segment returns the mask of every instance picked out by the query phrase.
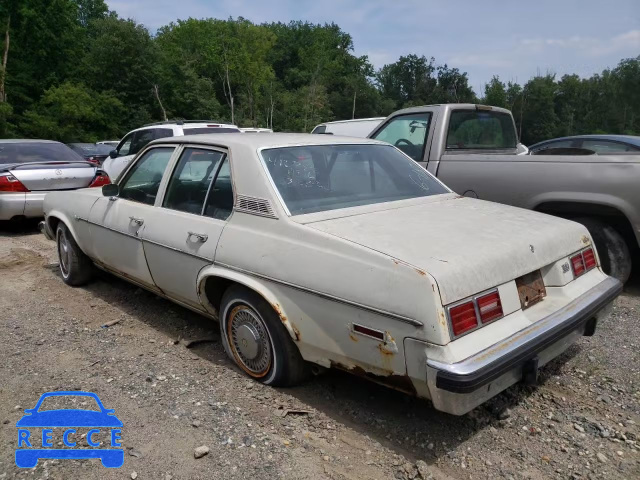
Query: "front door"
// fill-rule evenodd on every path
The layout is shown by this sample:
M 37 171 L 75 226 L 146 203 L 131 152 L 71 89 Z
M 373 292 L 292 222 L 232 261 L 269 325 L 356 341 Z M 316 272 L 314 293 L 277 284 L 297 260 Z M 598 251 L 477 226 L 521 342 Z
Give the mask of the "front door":
M 145 257 L 141 236 L 146 226 L 145 222 L 153 216 L 155 200 L 160 187 L 164 172 L 175 149 L 174 147 L 157 147 L 147 151 L 127 173 L 120 183 L 120 193 L 118 197 L 101 197 L 92 207 L 89 217 L 91 239 L 93 243 L 96 260 L 107 268 L 133 281 L 153 289 L 155 288 Z
M 233 208 L 233 195 L 229 161 L 225 151 L 200 147 L 185 147 L 168 182 L 162 203 L 151 218 L 146 222 L 142 235 L 147 262 L 156 285 L 171 298 L 203 311 L 198 297 L 196 281 L 198 274 L 203 267 L 212 264 L 219 237 Z

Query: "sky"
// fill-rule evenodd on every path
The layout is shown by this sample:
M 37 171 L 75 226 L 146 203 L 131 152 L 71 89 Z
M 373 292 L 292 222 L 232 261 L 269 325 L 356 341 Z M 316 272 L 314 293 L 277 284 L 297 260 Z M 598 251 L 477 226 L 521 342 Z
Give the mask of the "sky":
M 435 57 L 436 64 L 446 64 L 468 73 L 470 84 L 477 94 L 482 94 L 486 83 L 495 75 L 506 81 L 523 83 L 536 74 L 554 73 L 558 76 L 575 73 L 584 78 L 616 66 L 621 59 L 640 55 L 640 0 L 440 0 L 261 0 L 107 0 L 107 4 L 122 17 L 132 18 L 148 27 L 153 33 L 159 27 L 177 19 L 212 17 L 222 19 L 241 16 L 256 23 L 279 21 L 304 20 L 316 23 L 334 22 L 353 37 L 355 55 L 366 55 L 376 68 L 395 61 L 402 55 L 413 54 Z

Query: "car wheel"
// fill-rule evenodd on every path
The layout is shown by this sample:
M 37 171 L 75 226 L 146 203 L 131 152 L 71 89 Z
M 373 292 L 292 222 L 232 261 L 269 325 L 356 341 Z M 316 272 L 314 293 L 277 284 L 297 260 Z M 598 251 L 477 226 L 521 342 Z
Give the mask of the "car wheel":
M 308 368 L 296 346 L 274 310 L 261 296 L 243 287 L 233 285 L 223 295 L 220 311 L 220 324 L 221 336 L 226 353 L 248 376 L 265 384 L 275 386 L 289 386 L 298 383 L 308 376 Z
M 584 217 L 575 220 L 584 225 L 589 231 L 595 244 L 601 263 L 602 268 L 605 273 L 625 283 L 631 275 L 632 261 L 628 246 L 622 235 L 612 226 L 594 219 Z
M 79 286 L 85 284 L 90 280 L 92 272 L 92 262 L 80 249 L 74 239 L 67 226 L 61 222 L 56 229 L 56 238 L 59 261 L 59 269 L 64 282 L 69 285 L 74 286 Z

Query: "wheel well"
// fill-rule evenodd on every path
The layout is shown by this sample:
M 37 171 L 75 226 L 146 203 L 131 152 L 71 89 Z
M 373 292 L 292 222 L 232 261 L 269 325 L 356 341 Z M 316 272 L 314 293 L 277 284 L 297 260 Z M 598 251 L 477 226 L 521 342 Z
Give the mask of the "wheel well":
M 233 285 L 240 285 L 246 288 L 246 286 L 238 282 L 226 278 L 214 276 L 211 276 L 206 278 L 204 286 L 204 295 L 213 308 L 219 313 L 220 312 L 221 300 L 226 290 Z
M 49 216 L 51 217 L 47 217 L 47 222 L 49 226 L 50 230 L 54 235 L 55 237 L 55 234 L 57 227 L 61 220 L 58 218 L 54 216 Z
M 572 220 L 581 217 L 591 217 L 609 225 L 616 229 L 623 237 L 630 248 L 634 250 L 638 248 L 638 240 L 635 235 L 633 227 L 623 212 L 614 207 L 606 205 L 589 203 L 573 202 L 545 202 L 534 208 L 534 210 Z

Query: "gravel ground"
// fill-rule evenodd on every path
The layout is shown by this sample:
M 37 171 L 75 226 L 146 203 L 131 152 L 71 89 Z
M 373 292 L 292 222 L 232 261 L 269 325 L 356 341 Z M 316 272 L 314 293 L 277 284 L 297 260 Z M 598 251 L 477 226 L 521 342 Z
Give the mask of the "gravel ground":
M 636 332 L 640 324 L 640 282 L 635 279 L 593 337 L 580 339 L 567 353 L 543 369 L 541 385 L 535 387 L 515 386 L 463 418 L 434 412 L 429 403 L 333 370 L 296 388 L 276 389 L 252 382 L 240 373 L 224 355 L 216 324 L 109 275 L 101 274 L 87 287 L 74 289 L 64 285 L 58 274 L 54 244 L 32 229 L 10 233 L 0 226 L 0 273 L 0 479 L 16 478 L 89 479 L 245 479 L 408 479 L 491 478 L 524 479 L 561 478 L 640 478 L 640 341 Z M 13 459 L 17 441 L 16 421 L 46 391 L 77 389 L 94 392 L 124 423 L 122 434 L 126 461 L 121 469 L 104 469 L 98 460 L 41 460 L 35 469 L 17 469 Z M 195 459 L 196 448 L 206 446 L 209 453 Z M 59 442 L 62 434 L 54 430 L 54 442 Z M 116 320 L 120 322 L 103 329 L 104 323 Z M 189 345 L 191 338 L 207 341 Z

